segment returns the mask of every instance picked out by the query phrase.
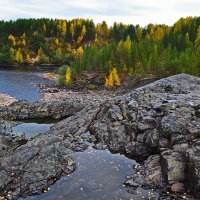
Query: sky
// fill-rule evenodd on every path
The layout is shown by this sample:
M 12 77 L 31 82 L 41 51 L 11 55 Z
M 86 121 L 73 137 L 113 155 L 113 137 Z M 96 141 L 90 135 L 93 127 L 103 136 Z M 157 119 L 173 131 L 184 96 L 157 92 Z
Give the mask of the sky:
M 19 18 L 54 18 L 61 19 L 86 18 L 93 19 L 95 23 L 106 21 L 110 26 L 115 22 L 113 21 L 120 22 L 127 24 L 140 24 L 142 27 L 150 23 L 159 24 L 164 24 L 173 25 L 179 18 L 189 16 L 200 16 L 200 0 L 133 0 L 0 0 L 0 20 L 15 20 Z

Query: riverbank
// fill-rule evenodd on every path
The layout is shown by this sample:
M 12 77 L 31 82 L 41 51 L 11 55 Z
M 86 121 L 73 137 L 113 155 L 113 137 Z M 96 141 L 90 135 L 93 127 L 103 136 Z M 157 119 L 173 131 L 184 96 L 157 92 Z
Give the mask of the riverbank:
M 5 94 L 0 94 L 0 107 L 3 106 L 8 106 L 17 101 L 15 98 Z

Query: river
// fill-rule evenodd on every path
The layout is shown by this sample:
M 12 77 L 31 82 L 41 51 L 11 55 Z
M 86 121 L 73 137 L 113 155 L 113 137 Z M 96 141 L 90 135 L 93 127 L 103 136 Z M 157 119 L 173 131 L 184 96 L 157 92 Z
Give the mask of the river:
M 0 67 L 0 93 L 7 94 L 19 100 L 37 101 L 41 99 L 42 98 L 42 94 L 41 93 L 36 86 L 38 85 L 36 84 L 42 83 L 47 84 L 52 83 L 52 81 L 41 77 L 38 75 L 42 73 L 50 72 L 56 69 L 54 66 L 54 68 L 50 67 L 38 67 L 34 66 L 26 67 L 28 66 L 16 67 L 8 67 L 4 66 L 6 67 Z

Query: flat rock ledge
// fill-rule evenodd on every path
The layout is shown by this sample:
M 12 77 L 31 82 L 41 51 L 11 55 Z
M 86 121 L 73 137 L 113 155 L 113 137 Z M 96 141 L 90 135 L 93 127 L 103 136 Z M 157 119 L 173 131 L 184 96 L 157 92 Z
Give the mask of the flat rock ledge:
M 33 119 L 48 119 L 46 118 L 53 119 L 62 119 L 70 116 L 80 111 L 86 106 L 91 105 L 92 103 L 80 101 L 78 98 L 76 101 L 72 101 L 64 100 L 64 99 L 60 101 L 52 101 L 48 102 L 43 100 L 44 101 L 34 102 L 29 102 L 21 100 L 16 101 L 9 105 L 4 106 L 0 106 L 0 117 L 4 119 L 14 120 Z
M 0 168 L 0 195 L 11 193 L 15 199 L 26 196 L 40 193 L 52 183 L 62 176 L 72 172 L 75 168 L 75 163 L 73 157 L 73 151 L 81 151 L 87 148 L 80 136 L 89 130 L 95 138 L 95 146 L 99 149 L 107 148 L 114 152 L 120 152 L 138 161 L 133 174 L 127 177 L 125 184 L 129 186 L 132 193 L 139 192 L 142 188 L 146 190 L 153 189 L 159 193 L 159 196 L 156 195 L 155 199 L 181 199 L 185 198 L 190 199 L 200 198 L 200 78 L 184 74 L 173 76 L 160 80 L 146 86 L 137 89 L 126 95 L 115 98 L 102 104 L 98 104 L 85 106 L 80 111 L 56 124 L 51 130 L 19 146 L 7 144 L 7 150 L 1 149 Z M 5 132 L 5 122 L 1 132 Z M 2 143 L 5 143 L 3 133 L 2 136 Z

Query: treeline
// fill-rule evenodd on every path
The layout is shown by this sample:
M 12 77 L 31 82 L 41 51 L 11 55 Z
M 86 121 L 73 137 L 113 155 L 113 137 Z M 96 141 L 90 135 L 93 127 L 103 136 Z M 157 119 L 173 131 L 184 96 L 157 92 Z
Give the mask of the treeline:
M 100 73 L 108 73 L 115 67 L 119 73 L 128 74 L 138 73 L 142 74 L 163 75 L 161 76 L 184 72 L 199 75 L 200 71 L 200 17 L 188 17 L 179 19 L 173 26 L 149 24 L 145 27 L 115 23 L 111 28 L 104 22 L 95 25 L 93 21 L 85 19 L 63 20 L 41 19 L 21 19 L 14 21 L 5 22 L 0 20 L 0 64 L 31 64 L 66 64 L 72 67 L 73 71 L 80 72 L 87 70 L 96 71 Z
M 189 40 L 184 50 L 178 51 L 176 47 L 172 47 L 170 43 L 166 48 L 163 43 L 150 39 L 142 39 L 139 43 L 135 41 L 130 40 L 129 35 L 125 41 L 121 41 L 117 43 L 111 43 L 103 47 L 90 46 L 85 48 L 83 55 L 81 59 L 75 63 L 74 68 L 81 72 L 86 70 L 95 71 L 100 73 L 104 73 L 108 74 L 112 68 L 117 68 L 118 73 L 126 75 L 136 74 L 141 75 L 145 75 L 147 74 L 155 76 L 166 76 L 179 73 L 187 73 L 196 75 L 200 75 L 200 46 L 193 45 Z M 199 37 L 200 35 L 200 28 L 199 30 Z M 196 40 L 196 45 L 198 40 Z

